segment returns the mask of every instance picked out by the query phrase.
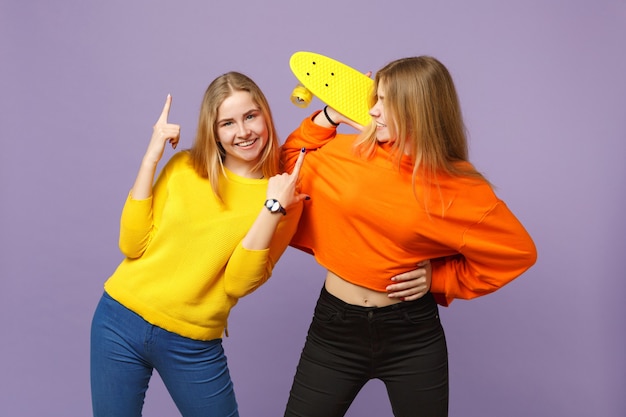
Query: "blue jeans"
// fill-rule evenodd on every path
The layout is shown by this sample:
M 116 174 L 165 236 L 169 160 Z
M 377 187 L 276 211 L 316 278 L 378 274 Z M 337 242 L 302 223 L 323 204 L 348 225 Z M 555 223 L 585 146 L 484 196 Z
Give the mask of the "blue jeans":
M 181 414 L 185 417 L 238 417 L 237 404 L 221 340 L 201 341 L 186 338 L 150 324 L 105 293 L 98 304 L 93 318 L 91 332 L 91 378 L 92 400 L 94 417 L 140 417 L 145 395 L 153 369 L 157 370 Z
M 285 417 L 339 417 L 344 415 L 358 393 L 367 381 L 374 378 L 382 380 L 387 389 L 394 415 L 398 417 L 446 417 L 448 413 L 448 366 L 446 342 L 436 303 L 431 293 L 415 301 L 404 302 L 380 308 L 363 307 L 348 304 L 322 289 L 296 373 L 285 413 Z

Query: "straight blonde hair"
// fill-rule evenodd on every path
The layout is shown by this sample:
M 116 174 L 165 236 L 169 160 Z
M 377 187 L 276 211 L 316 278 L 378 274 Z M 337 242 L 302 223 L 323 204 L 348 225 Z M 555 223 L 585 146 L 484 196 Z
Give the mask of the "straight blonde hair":
M 202 100 L 196 137 L 190 151 L 191 162 L 198 175 L 209 180 L 213 191 L 219 202 L 223 201 L 219 191 L 219 177 L 226 175 L 223 164 L 226 154 L 224 150 L 218 142 L 217 125 L 218 109 L 226 98 L 239 91 L 244 91 L 250 94 L 254 103 L 258 106 L 264 118 L 269 136 L 267 143 L 262 153 L 259 161 L 253 170 L 261 169 L 264 177 L 268 178 L 279 173 L 279 148 L 278 137 L 269 105 L 265 96 L 256 83 L 247 76 L 238 72 L 231 71 L 216 78 L 208 87 Z
M 370 100 L 370 107 L 374 106 L 377 100 L 378 85 L 382 86 L 385 93 L 384 102 L 385 116 L 391 136 L 395 139 L 392 148 L 399 165 L 403 155 L 409 155 L 413 164 L 413 189 L 419 173 L 426 191 L 433 185 L 437 185 L 437 175 L 442 174 L 486 180 L 469 162 L 467 136 L 457 93 L 451 75 L 445 66 L 435 58 L 427 56 L 419 56 L 399 59 L 391 62 L 376 73 L 374 85 Z M 376 149 L 376 124 L 372 123 L 364 129 L 356 143 L 356 149 L 362 155 L 372 158 Z

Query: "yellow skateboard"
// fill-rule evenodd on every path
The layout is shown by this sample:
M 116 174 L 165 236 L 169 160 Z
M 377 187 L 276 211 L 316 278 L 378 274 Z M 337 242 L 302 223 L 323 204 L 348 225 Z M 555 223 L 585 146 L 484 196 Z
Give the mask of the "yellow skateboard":
M 290 68 L 300 83 L 292 92 L 291 101 L 299 107 L 308 107 L 314 95 L 329 106 L 361 125 L 366 126 L 371 122 L 368 101 L 374 81 L 362 73 L 338 61 L 316 53 L 299 51 L 293 54 L 290 59 Z

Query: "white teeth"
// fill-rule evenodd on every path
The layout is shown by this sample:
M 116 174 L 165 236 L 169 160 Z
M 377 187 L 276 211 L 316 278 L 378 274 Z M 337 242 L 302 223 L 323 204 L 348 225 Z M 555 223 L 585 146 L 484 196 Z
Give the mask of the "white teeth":
M 244 147 L 252 145 L 256 140 L 256 139 L 254 140 L 247 141 L 245 142 L 241 142 L 235 145 L 237 146 Z

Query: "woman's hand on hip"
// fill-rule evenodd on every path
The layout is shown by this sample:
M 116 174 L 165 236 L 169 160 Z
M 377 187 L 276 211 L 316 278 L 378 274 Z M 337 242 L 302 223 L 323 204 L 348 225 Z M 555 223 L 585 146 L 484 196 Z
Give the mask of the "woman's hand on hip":
M 389 298 L 397 298 L 406 301 L 410 301 L 418 299 L 425 295 L 430 290 L 432 275 L 432 268 L 429 260 L 426 260 L 419 263 L 417 269 L 397 275 L 391 278 L 394 283 L 386 287 Z

